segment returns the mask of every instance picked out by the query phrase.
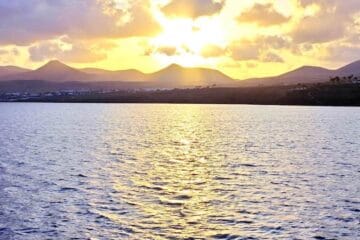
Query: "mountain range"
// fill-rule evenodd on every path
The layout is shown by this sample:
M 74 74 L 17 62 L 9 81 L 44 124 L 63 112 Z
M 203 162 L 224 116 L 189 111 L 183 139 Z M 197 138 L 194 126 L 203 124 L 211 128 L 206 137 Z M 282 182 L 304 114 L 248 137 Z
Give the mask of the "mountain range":
M 320 67 L 310 66 L 305 66 L 277 76 L 242 80 L 235 80 L 217 70 L 205 68 L 187 68 L 174 64 L 156 72 L 148 74 L 133 69 L 127 70 L 112 71 L 95 68 L 89 68 L 77 69 L 66 65 L 54 59 L 38 69 L 33 70 L 12 66 L 8 66 L 0 67 L 0 89 L 15 89 L 20 85 L 25 89 L 29 85 L 36 89 L 35 84 L 41 85 L 44 90 L 49 86 L 55 89 L 66 86 L 66 88 L 89 88 L 93 89 L 106 88 L 186 88 L 201 86 L 233 87 L 250 86 L 256 86 L 291 85 L 301 83 L 313 83 L 329 81 L 329 78 L 337 76 L 341 77 L 351 75 L 360 76 L 360 61 L 357 61 L 336 70 L 332 70 Z
M 18 74 L 30 71 L 29 69 L 22 68 L 14 66 L 0 66 L 0 79 L 2 78 L 6 79 L 5 75 L 6 76 L 13 75 L 15 74 Z
M 287 85 L 313 83 L 317 83 L 329 81 L 329 79 L 337 76 L 340 77 L 346 77 L 352 75 L 356 76 L 360 76 L 360 60 L 359 60 L 338 69 L 332 70 L 325 68 L 313 66 L 304 66 L 283 74 L 277 76 L 261 78 L 255 78 L 244 80 L 240 82 L 242 86 L 257 86 L 261 85 L 266 86 L 283 85 Z

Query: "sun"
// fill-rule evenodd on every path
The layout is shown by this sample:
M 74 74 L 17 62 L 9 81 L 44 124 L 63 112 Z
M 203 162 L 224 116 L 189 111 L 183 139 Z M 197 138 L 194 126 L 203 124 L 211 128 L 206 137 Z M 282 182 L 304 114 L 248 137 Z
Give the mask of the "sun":
M 205 64 L 212 60 L 203 57 L 202 54 L 203 49 L 210 45 L 225 46 L 226 42 L 225 35 L 218 21 L 213 21 L 209 18 L 205 18 L 196 20 L 185 18 L 174 19 L 170 18 L 162 17 L 159 22 L 160 22 L 163 28 L 163 32 L 159 35 L 151 40 L 151 44 L 156 48 L 169 47 L 176 48 L 176 54 L 170 55 L 157 54 L 157 59 L 162 62 L 169 63 L 177 63 L 186 66 L 193 66 Z

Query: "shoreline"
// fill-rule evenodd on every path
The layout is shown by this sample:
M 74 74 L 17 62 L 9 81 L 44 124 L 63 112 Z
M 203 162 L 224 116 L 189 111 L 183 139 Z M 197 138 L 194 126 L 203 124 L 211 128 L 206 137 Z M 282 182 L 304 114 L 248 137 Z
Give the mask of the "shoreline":
M 182 89 L 160 90 L 116 90 L 108 91 L 98 90 L 80 91 L 72 90 L 52 92 L 24 93 L 0 93 L 0 102 L 35 102 L 58 103 L 111 103 L 154 104 L 226 104 L 233 105 L 237 104 L 246 105 L 280 105 L 299 106 L 352 106 L 356 107 L 360 106 L 360 84 L 330 84 L 325 84 L 302 85 L 284 86 L 267 86 L 232 88 L 202 88 Z
M 126 102 L 106 101 L 108 102 L 102 101 L 0 101 L 0 105 L 2 103 L 43 103 L 60 104 L 64 103 L 71 104 L 109 104 L 132 105 L 150 105 L 154 104 L 161 105 L 232 105 L 255 106 L 281 106 L 285 107 L 287 106 L 292 107 L 290 106 L 307 107 L 351 107 L 356 108 L 360 107 L 360 104 L 356 105 L 325 105 L 317 104 L 319 105 L 311 104 L 273 104 L 269 103 L 269 104 L 246 103 L 210 103 L 188 102 Z

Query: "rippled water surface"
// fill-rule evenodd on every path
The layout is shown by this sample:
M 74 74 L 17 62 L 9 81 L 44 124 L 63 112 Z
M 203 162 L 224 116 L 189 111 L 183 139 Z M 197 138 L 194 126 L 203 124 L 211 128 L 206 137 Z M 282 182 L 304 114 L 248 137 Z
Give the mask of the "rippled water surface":
M 0 105 L 0 239 L 350 239 L 360 239 L 360 108 L 262 106 L 190 105 L 52 104 L 4 104 Z

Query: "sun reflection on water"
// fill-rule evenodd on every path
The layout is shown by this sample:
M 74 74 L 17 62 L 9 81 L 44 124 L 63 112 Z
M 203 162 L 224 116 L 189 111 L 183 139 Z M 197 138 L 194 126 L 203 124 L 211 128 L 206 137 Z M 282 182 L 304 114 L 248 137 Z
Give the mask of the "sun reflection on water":
M 101 157 L 108 156 L 101 171 L 107 185 L 102 188 L 107 191 L 106 200 L 91 204 L 96 214 L 105 219 L 103 224 L 115 224 L 129 239 L 241 239 L 245 237 L 263 238 L 284 234 L 291 237 L 301 233 L 306 239 L 313 233 L 305 233 L 300 229 L 294 229 L 290 227 L 304 220 L 305 216 L 317 217 L 304 208 L 304 203 L 316 203 L 318 200 L 313 193 L 313 187 L 310 183 L 315 175 L 309 174 L 313 166 L 298 158 L 295 144 L 301 140 L 302 136 L 288 134 L 294 129 L 282 130 L 291 119 L 286 111 L 276 113 L 285 116 L 275 125 L 267 120 L 267 116 L 273 114 L 271 107 L 257 112 L 246 107 L 220 107 L 208 105 L 154 105 L 140 106 L 132 105 L 131 108 L 124 108 L 118 113 L 112 112 L 105 116 L 108 126 L 103 135 L 105 148 L 95 153 Z M 278 141 L 273 141 L 275 135 Z
M 173 121 L 146 127 L 162 134 L 157 136 L 148 131 L 140 138 L 141 142 L 152 142 L 154 137 L 161 139 L 162 145 L 139 148 L 135 153 L 134 157 L 137 163 L 127 170 L 126 182 L 118 178 L 114 187 L 116 191 L 123 193 L 122 199 L 133 206 L 141 216 L 141 220 L 134 224 L 137 228 L 143 230 L 142 235 L 157 228 L 159 237 L 168 232 L 172 232 L 178 236 L 185 238 L 203 235 L 210 235 L 225 229 L 224 227 L 214 226 L 208 221 L 212 216 L 216 216 L 218 212 L 212 201 L 220 201 L 223 197 L 214 190 L 221 189 L 221 185 L 216 180 L 216 170 L 222 159 L 218 157 L 209 158 L 209 145 L 217 134 L 210 128 L 201 128 L 205 123 L 210 124 L 208 115 L 199 113 L 199 107 L 189 107 L 176 118 L 172 117 Z
M 218 240 L 239 239 L 313 239 L 357 239 L 358 229 L 359 183 L 358 172 L 359 142 L 353 137 L 359 135 L 358 110 L 347 108 L 328 108 L 253 106 L 176 105 L 61 104 L 55 109 L 52 104 L 10 105 L 3 112 L 5 117 L 0 121 L 4 134 L 0 139 L 4 144 L 0 169 L 0 239 L 16 239 L 25 237 L 32 239 L 210 239 Z
M 210 236 L 228 229 L 225 225 L 220 225 L 209 220 L 220 216 L 216 206 L 222 206 L 214 203 L 224 201 L 226 197 L 221 193 L 222 185 L 218 178 L 221 174 L 219 172 L 226 156 L 216 153 L 215 143 L 216 145 L 217 131 L 211 117 L 201 107 L 188 105 L 180 112 L 169 109 L 170 114 L 160 117 L 158 122 L 150 122 L 145 125 L 137 126 L 133 129 L 129 129 L 128 134 L 141 129 L 142 134 L 137 136 L 130 161 L 124 157 L 125 165 L 123 161 L 118 165 L 120 175 L 112 173 L 114 177 L 114 189 L 118 196 L 118 200 L 128 205 L 138 217 L 122 215 L 106 212 L 100 212 L 105 216 L 120 224 L 126 224 L 130 222 L 134 230 L 139 232 L 144 236 L 154 231 L 158 233 L 147 237 L 165 237 L 170 232 L 178 237 L 185 238 L 200 236 Z M 110 141 L 113 149 L 122 149 L 121 142 L 116 134 L 110 134 Z M 110 171 L 117 172 L 116 167 Z M 162 144 L 153 144 L 155 142 Z

